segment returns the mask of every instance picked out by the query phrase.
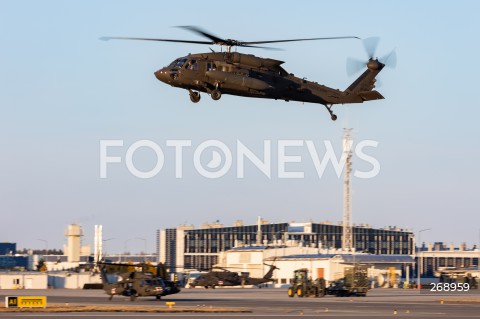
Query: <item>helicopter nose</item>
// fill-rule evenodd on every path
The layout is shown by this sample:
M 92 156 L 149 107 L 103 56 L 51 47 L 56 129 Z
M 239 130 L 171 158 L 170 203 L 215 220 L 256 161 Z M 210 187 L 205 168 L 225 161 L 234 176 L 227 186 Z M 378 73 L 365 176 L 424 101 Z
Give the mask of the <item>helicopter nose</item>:
M 169 76 L 168 71 L 165 70 L 165 69 L 161 69 L 155 72 L 154 73 L 155 76 L 159 81 L 164 82 L 166 83 L 169 79 Z

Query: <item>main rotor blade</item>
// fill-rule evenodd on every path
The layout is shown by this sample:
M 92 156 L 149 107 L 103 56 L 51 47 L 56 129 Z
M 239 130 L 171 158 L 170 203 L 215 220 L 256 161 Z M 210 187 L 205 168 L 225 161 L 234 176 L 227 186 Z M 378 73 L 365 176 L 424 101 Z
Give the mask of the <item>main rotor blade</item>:
M 272 47 L 258 46 L 250 45 L 246 45 L 242 43 L 239 43 L 241 44 L 238 44 L 238 46 L 243 47 L 245 47 L 257 48 L 261 49 L 270 50 L 283 51 L 283 49 L 279 48 Z
M 372 58 L 374 58 L 375 52 L 379 42 L 380 38 L 378 37 L 371 37 L 363 40 L 363 42 L 364 48 L 367 54 L 369 59 Z
M 339 37 L 326 37 L 314 38 L 294 39 L 279 40 L 261 41 L 241 42 L 238 43 L 245 44 L 260 44 L 275 43 L 290 42 L 303 41 L 320 40 L 324 40 L 343 39 L 360 39 L 359 37 L 353 36 L 343 36 Z
M 211 34 L 204 30 L 198 27 L 192 26 L 177 26 L 177 28 L 182 28 L 193 32 L 203 36 L 215 42 L 224 42 L 227 40 L 223 39 L 222 39 L 212 34 Z
M 249 45 L 255 43 L 250 43 L 238 41 L 230 39 L 223 39 L 216 36 L 198 27 L 192 26 L 177 26 L 177 28 L 180 28 L 188 30 L 198 34 L 212 40 L 215 44 L 230 46 L 238 46 L 256 48 L 271 50 L 281 50 L 281 49 L 270 47 L 257 46 Z
M 107 41 L 112 39 L 131 40 L 152 41 L 174 42 L 179 43 L 184 43 L 203 44 L 215 44 L 215 42 L 211 41 L 199 41 L 185 40 L 167 39 L 147 38 L 126 37 L 101 37 L 100 40 Z

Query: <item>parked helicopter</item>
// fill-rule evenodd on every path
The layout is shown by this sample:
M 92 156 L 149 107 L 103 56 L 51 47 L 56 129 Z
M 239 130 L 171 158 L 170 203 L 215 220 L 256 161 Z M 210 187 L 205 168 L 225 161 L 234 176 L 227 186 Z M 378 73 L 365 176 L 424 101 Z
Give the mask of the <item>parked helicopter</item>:
M 374 90 L 377 75 L 386 66 L 386 60 L 390 61 L 389 65 L 394 66 L 396 59 L 395 51 L 382 58 L 374 58 L 376 45 L 378 40 L 365 42 L 374 44 L 374 46 L 365 46 L 369 58 L 367 62 L 362 62 L 362 67 L 368 67 L 346 90 L 342 91 L 325 86 L 293 75 L 281 67 L 283 61 L 230 51 L 234 47 L 242 47 L 274 49 L 257 45 L 262 44 L 317 40 L 348 39 L 360 39 L 352 36 L 259 41 L 247 42 L 230 39 L 222 39 L 195 26 L 181 26 L 181 28 L 191 31 L 209 39 L 209 41 L 198 41 L 171 39 L 121 37 L 102 37 L 101 40 L 119 39 L 134 40 L 159 41 L 179 43 L 205 44 L 226 46 L 226 52 L 214 52 L 193 54 L 178 58 L 167 66 L 154 72 L 157 79 L 172 86 L 188 90 L 192 102 L 196 103 L 200 101 L 200 92 L 207 92 L 213 100 L 219 100 L 224 93 L 239 96 L 316 103 L 324 105 L 334 121 L 338 118 L 332 111 L 332 106 L 336 104 L 362 103 L 366 101 L 385 99 L 378 91 Z
M 163 264 L 158 264 L 156 267 L 146 263 L 137 264 L 113 263 L 100 262 L 98 263 L 104 291 L 110 296 L 108 300 L 112 300 L 114 295 L 130 297 L 130 301 L 135 301 L 137 297 L 151 296 L 155 296 L 158 301 L 163 296 L 179 293 L 180 289 L 176 283 L 167 279 L 166 270 Z M 115 273 L 122 279 L 115 282 L 110 282 L 107 273 Z M 136 268 L 141 268 L 140 272 Z
M 269 265 L 270 267 L 269 271 L 261 278 L 254 278 L 249 276 L 248 273 L 241 273 L 241 276 L 237 273 L 224 268 L 217 268 L 218 270 L 212 270 L 207 273 L 201 274 L 191 282 L 189 282 L 189 287 L 192 288 L 197 287 L 212 288 L 226 286 L 238 286 L 253 285 L 258 286 L 265 283 L 273 281 L 272 277 L 275 269 L 280 269 L 273 265 Z

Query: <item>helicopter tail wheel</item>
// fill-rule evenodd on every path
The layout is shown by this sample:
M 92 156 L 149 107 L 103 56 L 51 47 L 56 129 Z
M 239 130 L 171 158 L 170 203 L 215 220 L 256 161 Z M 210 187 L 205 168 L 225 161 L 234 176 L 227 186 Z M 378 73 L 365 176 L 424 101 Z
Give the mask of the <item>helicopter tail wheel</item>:
M 201 97 L 199 92 L 190 91 L 190 99 L 193 103 L 197 103 L 199 102 Z
M 331 108 L 332 108 L 332 105 L 328 106 L 329 105 L 325 105 L 325 106 L 330 114 L 331 115 L 331 119 L 332 121 L 336 121 L 337 119 L 337 117 L 333 112 Z
M 221 93 L 218 89 L 214 89 L 210 94 L 213 100 L 218 100 L 220 99 L 222 94 Z

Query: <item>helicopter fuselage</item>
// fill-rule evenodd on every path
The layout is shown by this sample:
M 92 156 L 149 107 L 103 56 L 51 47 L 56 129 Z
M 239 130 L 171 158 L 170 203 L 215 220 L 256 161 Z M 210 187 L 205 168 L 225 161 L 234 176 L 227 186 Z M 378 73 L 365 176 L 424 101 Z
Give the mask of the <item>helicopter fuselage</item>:
M 353 103 L 359 103 L 363 102 L 360 97 L 348 98 L 342 91 L 334 89 L 300 78 L 288 73 L 280 66 L 284 61 L 262 58 L 247 54 L 222 52 L 224 53 L 209 53 L 193 54 L 177 59 L 168 66 L 157 71 L 155 75 L 158 80 L 175 87 L 209 93 L 216 89 L 223 94 L 227 94 L 250 97 L 277 99 L 324 104 Z
M 190 93 L 191 102 L 199 102 L 200 98 L 199 92 L 205 92 L 211 95 L 212 99 L 219 100 L 223 94 L 280 100 L 316 103 L 326 106 L 334 121 L 336 117 L 331 110 L 333 104 L 360 103 L 371 100 L 383 99 L 382 95 L 374 90 L 375 76 L 383 69 L 384 64 L 372 59 L 367 65 L 367 70 L 344 91 L 328 87 L 296 76 L 286 71 L 281 67 L 282 61 L 234 52 L 213 52 L 209 53 L 191 54 L 177 59 L 167 66 L 154 73 L 157 79 L 172 86 L 187 89 Z

